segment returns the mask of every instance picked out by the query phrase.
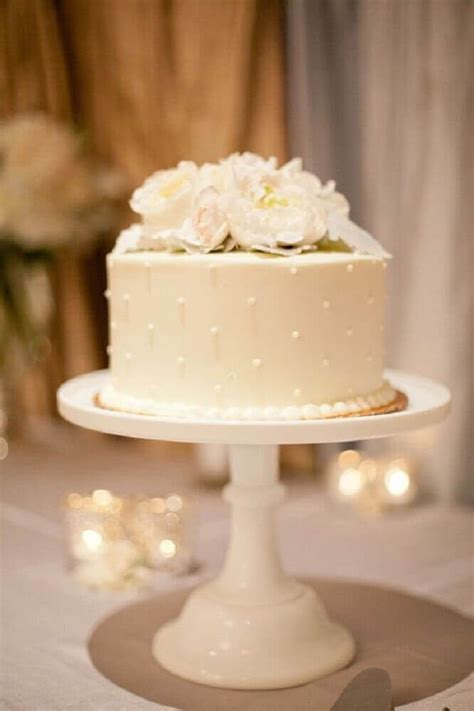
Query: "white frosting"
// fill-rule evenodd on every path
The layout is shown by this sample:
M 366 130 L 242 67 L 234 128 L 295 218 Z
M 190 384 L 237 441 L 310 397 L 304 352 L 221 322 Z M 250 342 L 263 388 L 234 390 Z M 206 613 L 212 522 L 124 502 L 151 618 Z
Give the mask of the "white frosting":
M 216 253 L 193 255 L 156 252 L 113 254 L 108 257 L 112 390 L 107 390 L 109 406 L 140 412 L 164 412 L 180 402 L 179 409 L 194 412 L 235 409 L 235 417 L 240 417 L 251 407 L 278 417 L 298 409 L 298 416 L 327 416 L 352 408 L 367 409 L 366 395 L 379 392 L 383 385 L 383 313 L 385 289 L 384 263 L 381 259 L 344 253 L 312 252 L 282 259 L 259 253 L 242 251 L 231 254 Z M 356 398 L 365 398 L 361 405 Z
M 279 168 L 274 157 L 267 160 L 251 153 L 235 154 L 215 164 L 205 164 L 199 167 L 193 162 L 180 162 L 176 168 L 158 171 L 146 180 L 134 193 L 130 203 L 133 210 L 142 217 L 142 221 L 121 233 L 115 249 L 117 254 L 142 250 L 199 252 L 226 251 L 236 248 L 248 251 L 261 251 L 286 256 L 320 248 L 327 250 L 342 248 L 332 244 L 342 239 L 348 251 L 382 257 L 389 256 L 372 237 L 348 219 L 349 205 L 345 197 L 336 191 L 334 180 L 324 184 L 314 175 L 302 169 L 301 159 L 294 159 Z
M 396 393 L 388 382 L 384 381 L 382 387 L 370 394 L 354 399 L 332 403 L 294 405 L 283 407 L 268 406 L 264 407 L 209 407 L 176 402 L 172 403 L 160 402 L 150 398 L 140 398 L 122 393 L 110 382 L 102 388 L 99 396 L 100 404 L 106 408 L 132 413 L 172 419 L 177 418 L 189 419 L 194 418 L 209 420 L 221 419 L 226 420 L 301 420 L 324 419 L 363 413 L 374 408 L 386 406 L 394 401 Z

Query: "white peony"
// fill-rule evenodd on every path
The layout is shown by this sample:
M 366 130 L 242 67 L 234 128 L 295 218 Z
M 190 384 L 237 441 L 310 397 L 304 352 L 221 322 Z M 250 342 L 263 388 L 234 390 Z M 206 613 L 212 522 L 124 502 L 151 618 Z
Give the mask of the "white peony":
M 199 168 L 192 162 L 180 162 L 176 168 L 158 171 L 144 181 L 142 186 L 135 190 L 130 201 L 131 208 L 137 213 L 142 215 L 144 224 L 156 230 L 179 229 L 183 224 L 185 219 L 190 216 L 193 203 L 195 184 L 199 176 Z
M 299 168 L 296 160 L 279 170 L 265 166 L 265 169 L 236 171 L 233 189 L 228 191 L 223 198 L 232 237 L 240 248 L 251 250 L 257 250 L 281 254 L 300 252 L 313 246 L 326 232 L 326 211 L 324 205 L 316 200 L 309 190 L 294 179 L 294 172 Z
M 349 219 L 349 205 L 345 197 L 336 191 L 334 180 L 322 185 L 318 177 L 303 170 L 301 158 L 295 158 L 279 168 L 274 157 L 266 159 L 249 152 L 241 154 L 236 153 L 217 163 L 206 163 L 199 167 L 191 162 L 180 162 L 176 169 L 158 171 L 134 192 L 130 205 L 143 217 L 143 225 L 133 225 L 130 231 L 121 232 L 117 245 L 117 251 L 144 250 L 184 250 L 192 253 L 234 249 L 253 250 L 287 255 L 318 248 L 318 242 L 324 238 L 326 250 L 328 241 L 347 238 L 346 243 L 355 251 L 362 249 L 378 255 L 381 248 L 375 249 L 375 240 L 358 237 Z

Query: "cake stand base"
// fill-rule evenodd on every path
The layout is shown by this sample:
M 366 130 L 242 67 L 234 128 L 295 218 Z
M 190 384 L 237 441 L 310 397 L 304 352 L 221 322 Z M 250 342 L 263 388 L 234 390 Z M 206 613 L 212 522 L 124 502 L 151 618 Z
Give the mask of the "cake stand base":
M 154 636 L 153 651 L 155 659 L 165 668 L 184 678 L 212 686 L 242 689 L 275 689 L 298 685 L 337 670 L 348 664 L 354 655 L 355 645 L 349 632 L 329 619 L 315 592 L 285 575 L 280 564 L 273 529 L 273 509 L 284 497 L 284 489 L 278 482 L 278 444 L 341 442 L 393 435 L 440 422 L 449 412 L 450 394 L 443 386 L 423 378 L 398 371 L 388 371 L 386 376 L 394 386 L 408 396 L 408 407 L 403 411 L 376 415 L 327 420 L 278 422 L 252 421 L 203 421 L 153 417 L 105 410 L 94 405 L 94 398 L 110 377 L 107 372 L 90 373 L 65 383 L 58 392 L 60 414 L 75 424 L 108 433 L 150 439 L 229 445 L 231 482 L 223 492 L 232 509 L 231 541 L 223 570 L 216 580 L 194 591 L 176 619 L 163 625 Z
M 284 489 L 278 482 L 278 447 L 269 445 L 257 446 L 230 446 L 231 484 L 225 488 L 225 498 L 232 504 L 232 536 L 227 559 L 222 574 L 213 582 L 196 589 L 189 597 L 179 617 L 163 626 L 154 637 L 153 655 L 164 668 L 184 678 L 209 685 L 239 689 L 273 689 L 298 685 L 337 670 L 349 663 L 354 655 L 355 643 L 347 630 L 331 621 L 314 590 L 295 581 L 284 574 L 280 565 L 274 540 L 271 509 L 284 497 Z
M 154 637 L 153 656 L 167 670 L 181 677 L 206 685 L 239 689 L 275 689 L 295 686 L 306 683 L 346 666 L 353 658 L 355 646 L 350 633 L 343 627 L 330 621 L 321 602 L 313 589 L 300 585 L 295 597 L 284 602 L 267 605 L 233 605 L 220 596 L 209 586 L 200 587 L 190 595 L 179 617 L 163 626 Z

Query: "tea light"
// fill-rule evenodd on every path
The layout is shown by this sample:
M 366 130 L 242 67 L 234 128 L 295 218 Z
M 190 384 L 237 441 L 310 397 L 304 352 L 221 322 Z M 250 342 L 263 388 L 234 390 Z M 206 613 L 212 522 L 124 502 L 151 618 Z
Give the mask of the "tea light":
M 68 496 L 66 519 L 69 532 L 69 549 L 76 579 L 86 586 L 99 589 L 121 589 L 149 584 L 153 571 L 159 569 L 174 573 L 185 573 L 191 565 L 190 505 L 180 494 L 173 493 L 165 497 L 120 497 L 105 489 L 98 489 L 87 495 L 72 493 Z
M 418 490 L 413 471 L 413 466 L 404 458 L 391 459 L 386 457 L 372 458 L 363 457 L 361 453 L 355 450 L 346 450 L 340 453 L 330 468 L 329 475 L 330 489 L 335 498 L 351 505 L 358 511 L 364 514 L 379 514 L 411 503 L 415 500 Z

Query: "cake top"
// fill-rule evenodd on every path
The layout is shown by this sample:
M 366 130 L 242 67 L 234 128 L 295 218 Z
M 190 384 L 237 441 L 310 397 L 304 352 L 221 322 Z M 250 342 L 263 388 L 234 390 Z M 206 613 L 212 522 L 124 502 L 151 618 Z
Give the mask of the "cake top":
M 120 233 L 114 253 L 145 251 L 184 251 L 188 253 L 230 252 L 235 250 L 256 251 L 287 256 L 309 251 L 350 252 L 385 258 L 389 256 L 372 236 L 349 219 L 349 204 L 346 198 L 335 190 L 335 181 L 321 182 L 315 175 L 302 169 L 302 159 L 296 158 L 279 167 L 274 157 L 266 159 L 252 153 L 234 154 L 216 163 L 206 163 L 200 166 L 188 161 L 180 162 L 176 168 L 159 171 L 150 176 L 133 194 L 129 205 L 143 219 Z

